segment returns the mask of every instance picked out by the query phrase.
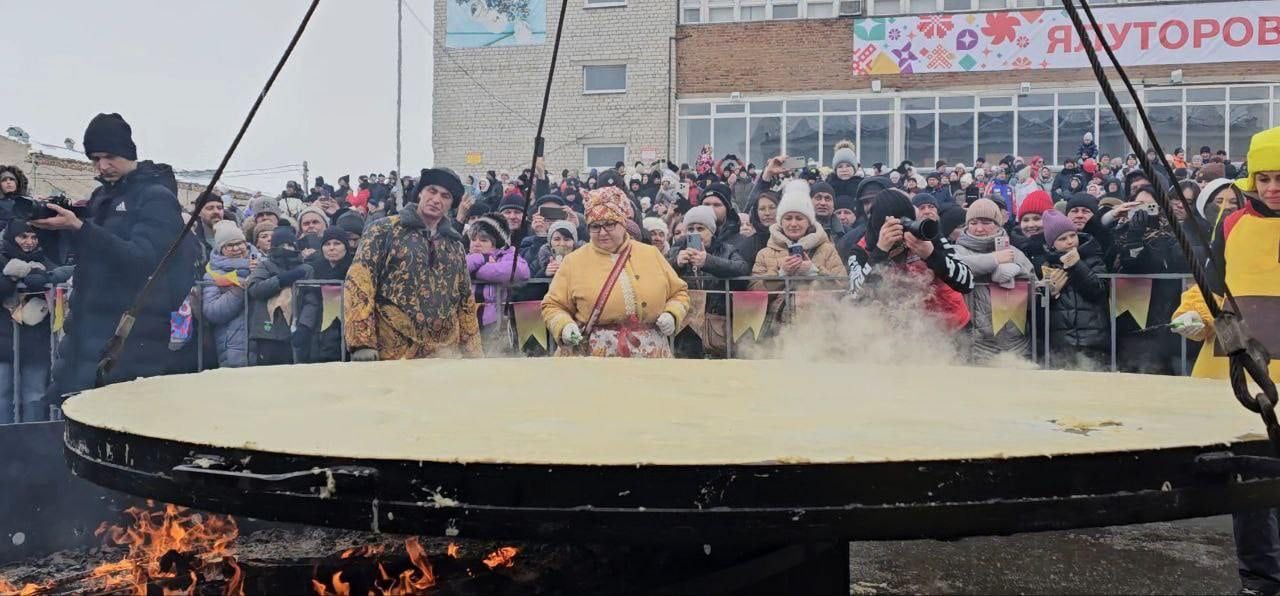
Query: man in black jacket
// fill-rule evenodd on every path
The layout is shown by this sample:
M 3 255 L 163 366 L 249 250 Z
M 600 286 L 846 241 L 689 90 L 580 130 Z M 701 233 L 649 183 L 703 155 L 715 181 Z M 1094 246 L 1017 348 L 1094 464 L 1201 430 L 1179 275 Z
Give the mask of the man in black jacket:
M 122 314 L 129 309 L 141 287 L 183 227 L 173 171 L 168 165 L 138 160 L 129 125 L 119 114 L 99 114 L 89 123 L 84 138 L 85 152 L 95 166 L 101 186 L 92 193 L 86 212 L 81 214 L 50 204 L 55 216 L 31 222 L 37 228 L 63 231 L 70 236 L 80 258 L 73 279 L 74 289 L 70 301 L 71 314 L 46 400 L 56 405 L 65 394 L 94 387 L 97 366 Z M 188 242 L 169 263 L 151 289 L 112 371 L 102 381 L 105 385 L 164 373 L 169 363 L 170 314 L 179 308 L 195 280 L 196 242 Z

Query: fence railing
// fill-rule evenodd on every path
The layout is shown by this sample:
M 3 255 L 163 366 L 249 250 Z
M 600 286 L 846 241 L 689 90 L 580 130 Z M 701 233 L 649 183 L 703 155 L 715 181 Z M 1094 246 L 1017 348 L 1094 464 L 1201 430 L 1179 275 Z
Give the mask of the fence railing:
M 739 311 L 734 305 L 745 301 L 755 308 L 764 308 L 768 326 L 782 325 L 796 316 L 800 307 L 798 296 L 826 294 L 838 298 L 847 294 L 847 278 L 815 276 L 794 277 L 778 276 L 731 278 L 686 277 L 705 299 L 724 299 L 723 322 L 725 339 L 724 358 L 739 357 L 738 344 L 745 331 L 734 324 Z M 500 345 L 486 345 L 486 352 L 534 355 L 548 355 L 554 352 L 555 340 L 542 328 L 543 338 L 538 344 L 548 349 L 530 352 L 525 349 L 531 335 L 519 324 L 517 310 L 531 310 L 552 281 L 548 278 L 535 278 L 513 287 L 501 286 L 498 302 L 481 304 L 497 307 L 500 312 L 499 320 L 481 336 Z M 1110 370 L 1119 371 L 1117 320 L 1125 312 L 1130 312 L 1132 295 L 1121 299 L 1121 288 L 1137 288 L 1137 297 L 1150 299 L 1150 287 L 1159 280 L 1180 280 L 1184 290 L 1191 276 L 1183 274 L 1163 274 L 1143 275 L 1105 274 L 1109 290 L 1108 307 L 1110 323 L 1108 355 Z M 1027 282 L 1026 333 L 1030 335 L 1030 359 L 1042 367 L 1054 367 L 1051 322 L 1052 300 L 1044 282 Z M 187 341 L 195 343 L 197 371 L 212 368 L 218 361 L 218 354 L 207 354 L 206 339 L 214 330 L 201 311 L 202 290 L 212 283 L 201 280 L 195 289 L 200 298 L 191 306 L 192 332 Z M 23 420 L 22 324 L 13 320 L 12 383 L 2 390 L 12 394 L 12 414 L 15 421 Z M 342 287 L 343 280 L 300 280 L 292 286 L 300 290 L 313 288 L 323 293 L 327 290 L 337 314 L 333 324 L 342 325 L 346 319 L 341 297 L 333 298 L 333 289 Z M 61 323 L 70 315 L 66 310 L 71 285 L 62 285 L 45 291 L 50 307 L 50 317 Z M 246 328 L 244 349 L 249 367 L 255 365 L 257 348 L 247 329 L 255 301 L 245 292 L 242 314 Z M 56 363 L 58 343 L 64 332 L 59 325 L 52 325 L 49 341 L 50 361 Z M 292 295 L 291 333 L 296 328 L 302 291 L 295 291 Z M 1181 339 L 1180 374 L 1189 374 L 1188 342 Z M 339 361 L 350 358 L 344 336 L 339 342 Z M 752 281 L 781 287 L 748 289 Z M 1143 328 L 1162 327 L 1150 321 L 1138 321 Z M 764 330 L 752 326 L 753 335 L 758 339 Z M 815 284 L 837 285 L 841 287 L 807 287 Z

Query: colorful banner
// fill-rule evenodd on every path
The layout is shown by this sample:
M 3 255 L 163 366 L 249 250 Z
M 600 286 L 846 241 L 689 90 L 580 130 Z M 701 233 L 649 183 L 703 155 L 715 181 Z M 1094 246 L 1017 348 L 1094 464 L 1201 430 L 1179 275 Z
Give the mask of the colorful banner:
M 336 321 L 340 320 L 342 309 L 343 286 L 337 285 L 326 285 L 320 287 L 322 298 L 322 309 L 320 331 L 325 331 Z
M 1088 58 L 1064 9 L 1003 11 L 966 14 L 940 14 L 856 19 L 854 23 L 853 70 L 855 76 L 983 71 L 1034 70 L 1089 67 Z M 1273 61 L 1280 52 L 1280 15 L 1273 0 L 1255 0 L 1225 3 L 1178 4 L 1175 11 L 1149 5 L 1094 8 L 1094 13 L 1120 63 L 1126 66 L 1173 64 Z
M 546 42 L 547 16 L 545 0 L 447 0 L 446 48 L 473 48 L 534 45 Z
M 706 316 L 706 306 L 707 292 L 702 290 L 689 290 L 690 306 L 687 314 L 682 322 L 682 326 L 677 330 L 677 334 L 685 329 L 689 329 L 702 340 L 706 340 L 703 336 L 705 328 Z
M 1011 290 L 994 284 L 989 287 L 990 293 L 993 332 L 998 333 L 1011 321 L 1022 334 L 1026 335 L 1026 326 L 1029 296 L 1029 287 L 1027 282 L 1019 280 Z
M 1114 284 L 1116 311 L 1113 316 L 1118 318 L 1128 311 L 1140 327 L 1145 329 L 1147 325 L 1153 282 L 1152 278 L 1128 278 L 1122 277 L 1114 280 Z
M 518 341 L 517 345 L 522 350 L 529 338 L 533 338 L 545 351 L 549 351 L 548 338 L 548 332 L 541 314 L 541 301 L 527 301 L 513 303 L 513 307 Z
M 733 322 L 733 341 L 738 342 L 749 329 L 752 333 L 754 340 L 759 341 L 766 317 L 769 294 L 764 291 L 739 291 L 731 293 Z
M 47 291 L 48 296 L 47 301 L 50 305 L 50 309 L 52 313 L 51 331 L 54 333 L 61 333 L 63 329 L 66 317 L 67 309 L 67 289 L 56 287 Z

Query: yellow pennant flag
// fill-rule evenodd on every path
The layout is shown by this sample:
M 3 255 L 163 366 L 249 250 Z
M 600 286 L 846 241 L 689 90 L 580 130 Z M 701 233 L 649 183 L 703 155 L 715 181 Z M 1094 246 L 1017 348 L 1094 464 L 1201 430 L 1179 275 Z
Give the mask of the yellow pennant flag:
M 527 301 L 513 303 L 518 343 L 521 349 L 531 337 L 545 350 L 549 350 L 548 339 L 548 332 L 541 314 L 541 301 Z
M 734 342 L 739 341 L 748 330 L 752 331 L 754 340 L 759 341 L 766 317 L 769 294 L 764 291 L 738 291 L 732 293 L 733 334 Z
M 325 331 L 332 325 L 334 321 L 339 321 L 342 307 L 343 286 L 334 285 L 326 285 L 320 287 L 322 298 L 322 310 L 320 327 L 320 331 Z
M 58 333 L 62 332 L 65 321 L 67 304 L 66 288 L 55 287 L 49 290 L 47 302 L 51 305 L 52 318 L 51 329 L 53 333 Z
M 702 290 L 689 290 L 690 306 L 687 314 L 680 328 L 677 333 L 687 328 L 697 335 L 700 339 L 704 339 L 703 334 L 705 326 L 706 304 L 707 292 Z
M 1018 281 L 1012 289 L 1007 289 L 998 285 L 989 285 L 993 333 L 998 333 L 1011 321 L 1022 334 L 1026 334 L 1027 309 L 1029 297 L 1028 282 Z
M 1140 327 L 1145 329 L 1148 323 L 1148 313 L 1150 305 L 1153 284 L 1153 280 L 1149 278 L 1119 278 L 1114 280 L 1116 311 L 1113 316 L 1117 318 L 1126 312 L 1130 313 Z

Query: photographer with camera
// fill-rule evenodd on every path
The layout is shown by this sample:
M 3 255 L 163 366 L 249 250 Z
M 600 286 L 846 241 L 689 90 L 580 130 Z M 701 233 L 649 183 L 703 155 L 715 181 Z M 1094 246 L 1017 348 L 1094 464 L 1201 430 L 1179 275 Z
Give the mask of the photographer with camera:
M 727 343 L 725 329 L 727 310 L 726 290 L 743 290 L 744 282 L 730 282 L 727 286 L 723 279 L 749 276 L 751 268 L 732 243 L 719 234 L 720 225 L 715 208 L 704 204 L 690 209 L 685 215 L 684 222 L 688 233 L 670 247 L 666 258 L 678 275 L 689 283 L 689 289 L 707 291 L 704 325 L 704 329 L 698 329 L 702 342 L 688 335 L 677 336 L 675 344 L 676 354 L 682 357 L 701 357 L 708 354 L 717 357 L 725 357 Z
M 70 316 L 46 400 L 59 404 L 63 395 L 95 386 L 97 366 L 122 314 L 130 308 L 139 290 L 183 227 L 174 174 L 168 165 L 139 160 L 128 123 L 118 114 L 98 114 L 87 126 L 83 145 L 102 185 L 93 192 L 84 214 L 52 202 L 40 205 L 48 210 L 48 216 L 31 222 L 32 227 L 66 232 L 79 255 L 70 302 Z M 195 264 L 199 257 L 195 243 L 186 242 L 160 273 L 133 324 L 131 333 L 103 385 L 164 373 L 169 363 L 170 314 L 182 304 L 195 281 Z
M 852 252 L 850 258 L 850 291 L 856 297 L 864 290 L 874 290 L 883 282 L 886 273 L 896 272 L 929 283 L 930 294 L 925 303 L 928 310 L 940 316 L 946 328 L 956 332 L 969 323 L 970 314 L 963 295 L 972 292 L 974 285 L 972 271 L 956 257 L 952 245 L 941 233 L 938 223 L 931 220 L 914 220 L 915 208 L 905 192 L 897 189 L 886 189 L 877 194 L 868 217 L 867 235 Z

